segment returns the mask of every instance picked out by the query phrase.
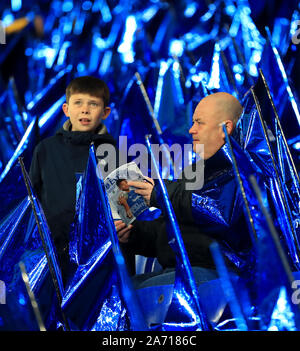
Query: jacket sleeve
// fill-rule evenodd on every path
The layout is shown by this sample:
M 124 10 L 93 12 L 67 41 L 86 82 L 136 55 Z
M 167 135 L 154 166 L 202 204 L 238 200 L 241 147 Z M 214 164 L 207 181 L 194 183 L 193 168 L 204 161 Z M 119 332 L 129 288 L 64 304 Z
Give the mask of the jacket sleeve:
M 157 257 L 156 247 L 157 237 L 157 232 L 156 228 L 161 225 L 160 221 L 161 220 L 157 219 L 153 221 L 141 221 L 137 220 L 133 223 L 133 227 L 130 234 L 129 240 L 127 244 L 134 252 L 136 254 L 141 255 L 147 257 Z
M 202 229 L 208 229 L 205 231 L 222 231 L 226 230 L 239 218 L 241 211 L 241 197 L 238 191 L 234 177 L 226 176 L 215 180 L 198 191 L 194 191 L 186 190 L 184 181 L 179 181 L 166 183 L 167 191 L 177 219 L 179 223 L 200 224 Z M 151 196 L 151 205 L 157 207 L 161 208 L 159 201 L 159 190 L 156 186 Z
M 176 216 L 178 221 L 184 223 L 188 223 L 193 222 L 193 219 L 191 206 L 192 192 L 185 190 L 184 181 L 165 181 L 165 183 L 169 198 L 171 202 Z M 161 195 L 159 186 L 157 184 L 153 190 L 151 195 L 150 204 L 151 206 L 163 209 L 163 207 L 161 203 L 162 199 L 162 195 Z

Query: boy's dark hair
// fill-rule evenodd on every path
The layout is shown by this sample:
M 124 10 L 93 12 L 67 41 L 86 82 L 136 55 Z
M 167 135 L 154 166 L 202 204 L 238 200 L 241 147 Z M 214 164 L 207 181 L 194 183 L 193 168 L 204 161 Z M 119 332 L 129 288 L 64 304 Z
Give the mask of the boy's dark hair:
M 91 76 L 82 76 L 74 79 L 69 83 L 66 89 L 66 102 L 69 103 L 70 95 L 78 93 L 86 93 L 98 97 L 102 99 L 105 107 L 107 107 L 109 103 L 110 94 L 109 89 L 105 82 L 98 78 Z

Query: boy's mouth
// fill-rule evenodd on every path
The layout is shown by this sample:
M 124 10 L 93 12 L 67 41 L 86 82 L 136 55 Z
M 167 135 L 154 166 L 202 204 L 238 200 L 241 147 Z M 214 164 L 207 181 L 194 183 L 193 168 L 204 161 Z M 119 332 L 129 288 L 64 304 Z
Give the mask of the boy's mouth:
M 92 121 L 90 119 L 86 118 L 80 118 L 79 121 L 82 125 L 87 125 Z

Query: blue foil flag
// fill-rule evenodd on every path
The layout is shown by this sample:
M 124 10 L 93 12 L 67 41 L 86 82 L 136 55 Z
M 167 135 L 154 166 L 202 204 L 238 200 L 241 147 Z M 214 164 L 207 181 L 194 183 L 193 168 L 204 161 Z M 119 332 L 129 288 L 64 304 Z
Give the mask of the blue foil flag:
M 120 115 L 122 119 L 122 123 L 119 135 L 127 135 L 127 144 L 129 148 L 132 145 L 137 143 L 141 144 L 145 144 L 145 135 L 150 133 L 154 136 L 158 143 L 159 139 L 159 132 L 153 123 L 147 104 L 140 88 L 135 77 L 130 80 L 127 86 L 124 96 L 120 104 Z M 120 149 L 122 149 L 122 145 L 119 145 Z
M 267 81 L 272 98 L 278 111 L 278 115 L 285 135 L 287 139 L 292 138 L 299 135 L 300 129 L 300 123 L 299 100 L 295 91 L 291 85 L 291 81 L 285 68 L 284 64 L 276 47 L 273 45 L 268 28 L 266 30 L 268 36 L 261 59 L 260 67 Z M 270 69 L 272 66 L 272 72 Z
M 141 144 L 143 148 L 142 152 L 147 150 L 145 143 L 145 135 L 151 134 L 155 143 L 161 146 L 162 153 L 166 160 L 168 165 L 164 171 L 165 177 L 168 177 L 171 169 L 171 177 L 174 171 L 174 162 L 172 159 L 168 146 L 163 139 L 163 133 L 155 113 L 145 87 L 138 72 L 136 73 L 135 78 L 130 81 L 128 85 L 121 104 L 121 115 L 123 119 L 122 121 L 120 133 L 121 136 L 127 136 L 124 138 L 120 138 L 119 149 L 123 152 L 128 150 L 129 160 L 127 160 L 127 153 L 125 161 L 132 161 L 137 152 L 135 151 L 135 155 L 132 155 L 131 147 L 135 150 L 135 146 L 140 146 Z M 143 157 L 142 162 L 147 162 L 148 168 L 152 160 L 148 156 L 145 160 L 146 151 L 140 156 Z M 140 148 L 139 151 L 141 153 Z
M 207 85 L 208 89 L 215 90 L 223 91 L 234 94 L 234 90 L 231 86 L 225 71 L 224 70 L 223 62 L 224 58 L 222 55 L 222 50 L 219 42 L 216 42 L 214 46 L 214 50 L 213 57 L 211 65 L 210 73 L 210 77 Z
M 276 214 L 275 218 L 278 217 L 279 226 L 285 238 L 287 247 L 289 248 L 290 254 L 295 265 L 299 270 L 299 263 L 300 247 L 295 228 L 295 223 L 293 223 L 293 219 L 291 209 L 288 202 L 288 190 L 283 184 L 282 174 L 280 174 L 280 168 L 279 166 L 282 160 L 278 159 L 282 156 L 277 153 L 281 151 L 281 149 L 272 145 L 268 131 L 265 123 L 259 101 L 255 93 L 254 89 L 251 89 L 261 126 L 257 131 L 265 138 L 265 142 L 267 147 L 267 151 L 266 155 L 270 160 L 268 167 L 262 167 L 263 163 L 261 161 L 261 168 L 269 171 L 270 192 L 273 193 L 272 195 L 273 202 L 270 202 L 270 206 L 273 203 L 274 208 L 273 210 Z M 268 164 L 265 160 L 265 166 Z M 274 142 L 276 142 L 275 138 Z
M 256 174 L 263 174 L 263 179 L 267 174 L 266 184 L 270 183 L 268 192 L 271 194 L 270 203 L 271 209 L 276 219 L 276 226 L 283 235 L 285 243 L 284 245 L 292 260 L 297 268 L 299 264 L 299 246 L 296 232 L 294 226 L 292 214 L 288 201 L 288 189 L 284 187 L 279 167 L 280 163 L 278 157 L 278 149 L 276 146 L 276 140 L 263 115 L 260 104 L 261 96 L 259 101 L 253 88 L 250 89 L 251 94 L 247 97 L 245 109 L 244 113 L 241 119 L 246 121 L 243 122 L 239 121 L 239 126 L 242 131 L 243 147 L 247 156 L 255 170 Z
M 5 303 L 0 304 L 0 316 L 1 320 L 0 327 L 1 330 L 39 330 L 31 308 L 24 285 L 22 281 L 20 271 L 18 268 L 18 263 L 21 258 L 30 262 L 33 269 L 39 262 L 39 258 L 43 258 L 43 252 L 37 240 L 35 242 L 37 232 L 35 230 L 32 237 L 32 226 L 29 225 L 31 214 L 30 201 L 26 197 L 7 218 L 0 223 L 0 279 L 5 288 L 4 293 L 5 299 Z
M 261 69 L 260 72 L 260 77 L 254 88 L 255 93 L 259 101 L 259 103 L 265 116 L 269 116 L 269 123 L 274 135 L 277 153 L 275 155 L 277 156 L 276 161 L 278 165 L 278 171 L 284 185 L 288 204 L 291 210 L 291 214 L 294 222 L 296 223 L 299 219 L 300 207 L 300 186 L 299 177 L 283 130 L 277 110 L 275 105 L 266 79 Z M 295 223 L 295 229 L 298 229 Z M 299 238 L 299 233 L 296 234 Z
M 62 307 L 70 321 L 71 328 L 77 330 L 110 330 L 115 327 L 115 330 L 148 330 L 129 278 L 124 258 L 119 245 L 101 173 L 101 169 L 97 167 L 94 147 L 92 144 L 90 151 L 86 172 L 83 177 L 82 189 L 78 200 L 73 230 L 71 231 L 70 246 L 70 255 L 74 268 L 74 272 L 67 286 L 62 303 Z M 106 310 L 107 315 L 103 314 Z M 84 310 L 81 309 L 84 304 Z
M 46 257 L 50 272 L 57 295 L 60 302 L 64 291 L 60 269 L 58 265 L 57 255 L 54 246 L 51 235 L 50 230 L 47 223 L 46 218 L 40 203 L 36 196 L 31 184 L 29 176 L 25 168 L 21 158 L 19 158 L 19 162 L 21 165 L 22 172 L 28 193 L 31 203 L 39 233 L 40 233 L 41 240 Z
M 235 39 L 240 48 L 241 53 L 248 67 L 249 73 L 252 77 L 256 77 L 258 75 L 257 72 L 256 62 L 258 61 L 262 51 L 265 40 L 259 30 L 258 30 L 256 21 L 253 20 L 252 11 L 253 13 L 253 7 L 249 5 L 249 1 L 242 1 L 238 2 L 236 11 L 233 12 L 233 16 L 231 25 L 229 31 L 229 35 Z M 228 5 L 228 9 L 229 7 L 232 5 Z
M 262 194 L 254 176 L 250 176 L 249 179 L 258 201 L 264 220 L 267 225 L 265 234 L 261 241 L 258 249 L 260 261 L 258 265 L 259 274 L 264 269 L 265 274 L 259 277 L 260 286 L 263 291 L 259 290 L 258 297 L 258 305 L 257 310 L 259 311 L 261 328 L 263 330 L 299 330 L 300 316 L 299 304 L 296 304 L 293 298 L 293 292 L 294 275 L 280 243 L 278 234 L 274 225 L 268 208 L 267 201 L 262 198 Z M 272 261 L 268 261 L 268 267 L 262 268 L 262 265 L 266 265 L 265 259 L 266 255 L 266 251 L 271 249 L 273 253 Z M 275 274 L 272 268 L 278 270 Z M 276 259 L 281 264 L 276 263 Z M 266 285 L 268 288 L 265 290 Z M 272 313 L 270 316 L 270 310 Z
M 36 94 L 32 101 L 27 104 L 27 110 L 33 115 L 38 115 L 40 116 L 48 110 L 59 98 L 65 94 L 66 87 L 70 80 L 70 75 L 74 66 L 70 65 L 65 68 L 61 70 L 51 79 L 50 78 L 49 84 Z
M 27 193 L 25 185 L 23 179 L 20 166 L 17 162 L 17 160 L 14 160 L 14 163 L 6 167 L 5 172 L 2 173 L 1 177 L 0 186 L 1 190 L 0 195 L 1 204 L 2 204 L 0 211 L 0 220 L 2 220 L 26 197 Z
M 0 198 L 2 205 L 0 211 L 0 220 L 17 204 L 27 195 L 26 187 L 22 179 L 22 175 L 20 167 L 17 162 L 19 157 L 23 156 L 24 160 L 24 164 L 29 167 L 31 160 L 32 151 L 38 140 L 38 129 L 37 120 L 33 119 L 29 125 L 20 142 L 14 151 L 9 160 L 2 171 L 0 177 L 0 185 L 3 190 L 0 194 Z
M 163 135 L 163 139 L 170 145 L 176 143 L 183 145 L 188 142 L 188 129 L 189 131 L 192 115 L 191 110 L 186 102 L 182 85 L 182 80 L 179 61 L 170 59 L 167 61 L 161 61 L 159 74 L 155 98 L 154 109 L 154 114 L 160 125 Z
M 249 316 L 245 315 L 246 310 L 245 305 L 251 306 L 244 292 L 243 296 L 246 301 L 241 302 L 239 296 L 242 295 L 239 289 L 238 294 L 233 280 L 226 266 L 219 243 L 215 242 L 209 246 L 212 253 L 217 270 L 221 280 L 221 285 L 225 295 L 228 302 L 238 330 L 243 330 L 245 331 L 250 329 L 248 325 L 248 317 Z M 218 326 L 216 328 L 218 331 Z
M 7 307 L 10 316 L 7 320 L 7 313 L 4 318 L 4 329 L 9 330 L 36 330 L 38 327 L 35 318 L 31 319 L 32 308 L 28 299 L 24 283 L 21 277 L 21 272 L 19 266 L 19 261 L 23 261 L 29 276 L 29 285 L 34 294 L 47 330 L 55 330 L 64 324 L 61 312 L 59 299 L 50 272 L 48 262 L 45 251 L 45 245 L 38 229 L 36 218 L 33 211 L 32 202 L 29 196 L 25 196 L 6 216 L 0 223 L 0 280 L 4 281 L 6 285 Z M 21 166 L 15 165 L 14 174 L 19 174 L 20 183 L 24 183 L 24 178 L 22 179 Z M 39 224 L 44 227 L 47 226 L 44 218 L 39 213 Z M 50 240 L 47 240 L 47 250 L 55 254 Z
M 126 307 L 122 304 L 122 298 L 118 290 L 117 285 L 112 285 L 110 294 L 105 298 L 101 306 L 100 311 L 98 315 L 96 323 L 92 326 L 91 331 L 127 331 L 131 328 Z
M 161 326 L 162 330 L 210 330 L 211 328 L 206 315 L 201 305 L 196 284 L 191 267 L 183 242 L 180 231 L 167 191 L 160 175 L 158 166 L 153 155 L 149 138 L 146 138 L 147 145 L 154 165 L 159 182 L 159 186 L 160 192 L 158 196 L 158 200 L 163 210 L 166 217 L 167 229 L 167 233 L 170 246 L 174 250 L 176 258 L 176 270 L 174 286 L 172 297 L 164 323 Z
M 260 319 L 261 329 L 266 329 L 270 322 L 272 314 L 272 309 L 277 301 L 279 289 L 284 286 L 287 291 L 291 291 L 291 283 L 293 279 L 291 267 L 281 246 L 278 234 L 274 235 L 274 227 L 270 225 L 270 216 L 266 217 L 265 212 L 262 211 L 262 207 L 269 212 L 269 204 L 265 182 L 261 174 L 256 173 L 244 151 L 238 145 L 231 137 L 230 139 L 224 126 L 223 128 L 229 149 L 235 161 L 234 163 L 237 179 L 242 190 L 247 196 L 244 200 L 248 215 L 248 219 L 255 231 L 256 235 L 256 241 L 254 242 L 255 256 L 255 270 L 249 273 L 247 285 L 252 302 L 257 309 L 257 315 Z M 299 315 L 298 306 L 293 306 L 290 300 L 290 305 L 294 312 L 293 318 L 295 323 L 299 323 Z M 260 189 L 259 198 L 254 190 L 250 177 L 255 180 L 256 187 Z

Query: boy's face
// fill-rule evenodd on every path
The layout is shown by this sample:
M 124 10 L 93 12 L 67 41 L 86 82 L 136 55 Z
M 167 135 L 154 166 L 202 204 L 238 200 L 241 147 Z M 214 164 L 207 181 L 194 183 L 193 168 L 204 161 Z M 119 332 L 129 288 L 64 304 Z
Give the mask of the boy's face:
M 100 124 L 102 120 L 106 119 L 110 113 L 111 109 L 108 107 L 104 108 L 104 104 L 102 99 L 85 93 L 75 93 L 70 96 L 68 103 L 64 103 L 62 107 L 65 115 L 70 118 L 70 121 L 72 125 L 72 131 L 79 131 L 84 132 L 91 131 L 95 131 Z

